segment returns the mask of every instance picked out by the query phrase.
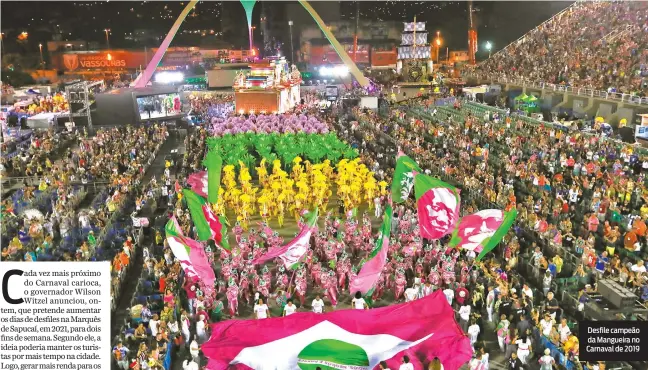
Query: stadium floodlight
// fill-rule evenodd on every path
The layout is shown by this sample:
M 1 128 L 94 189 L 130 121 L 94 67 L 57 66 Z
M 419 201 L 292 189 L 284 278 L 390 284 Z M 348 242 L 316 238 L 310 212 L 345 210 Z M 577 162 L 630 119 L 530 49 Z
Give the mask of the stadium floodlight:
M 492 46 L 492 43 L 489 41 L 487 41 L 485 45 L 486 49 L 487 50 L 489 54 L 489 59 L 491 55 Z
M 156 74 L 155 79 L 156 82 L 164 84 L 168 84 L 182 82 L 184 79 L 184 74 L 181 72 L 164 71 Z

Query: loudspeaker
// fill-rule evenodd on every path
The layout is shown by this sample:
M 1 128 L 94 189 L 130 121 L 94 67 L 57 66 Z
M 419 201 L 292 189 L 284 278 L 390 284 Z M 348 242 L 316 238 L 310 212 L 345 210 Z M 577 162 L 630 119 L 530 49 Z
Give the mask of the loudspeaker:
M 609 279 L 603 279 L 598 282 L 597 289 L 600 294 L 613 305 L 618 308 L 632 308 L 637 298 L 635 294 L 614 281 Z
M 619 129 L 619 133 L 623 142 L 630 143 L 634 143 L 635 141 L 635 131 L 634 129 L 627 126 L 626 126 Z

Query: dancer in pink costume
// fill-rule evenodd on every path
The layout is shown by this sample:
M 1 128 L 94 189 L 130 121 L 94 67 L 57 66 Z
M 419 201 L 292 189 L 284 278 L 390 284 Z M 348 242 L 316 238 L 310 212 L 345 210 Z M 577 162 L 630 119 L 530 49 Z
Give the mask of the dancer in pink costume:
M 225 280 L 229 281 L 229 279 L 231 275 L 232 265 L 229 257 L 228 257 L 224 259 L 222 264 L 221 265 L 221 273 L 225 279 Z
M 296 272 L 295 283 L 295 293 L 299 298 L 300 302 L 300 306 L 303 307 L 304 305 L 306 294 L 307 286 L 307 282 L 305 270 L 301 268 Z
M 351 264 L 350 260 L 348 256 L 344 250 L 342 253 L 340 260 L 336 266 L 336 270 L 338 277 L 338 285 L 341 291 L 345 289 L 347 276 L 350 270 Z
M 326 241 L 326 236 L 324 232 L 318 232 L 315 237 L 315 248 L 318 250 L 322 250 Z
M 259 223 L 260 227 L 260 235 L 262 238 L 267 240 L 269 238 L 273 235 L 273 231 L 268 225 L 266 222 L 261 222 Z
M 213 266 L 214 262 L 214 255 L 212 250 L 210 246 L 208 245 L 204 248 L 209 264 Z
M 462 284 L 467 284 L 470 278 L 469 268 L 465 262 L 466 261 L 462 261 L 461 263 L 460 282 Z
M 437 270 L 439 270 L 438 269 L 437 265 L 435 265 L 431 267 L 431 271 L 428 275 L 428 281 L 436 288 L 440 286 L 441 279 L 440 275 Z
M 234 268 L 231 271 L 230 278 L 234 279 L 235 282 L 237 282 L 239 281 L 239 277 L 238 270 Z
M 372 233 L 372 226 L 371 221 L 368 215 L 365 213 L 363 217 L 362 234 L 365 238 L 365 240 L 368 240 Z
M 227 288 L 226 289 L 226 284 L 224 280 L 219 280 L 218 283 L 218 290 L 219 294 L 222 294 L 226 292 Z
M 276 247 L 282 244 L 283 244 L 283 238 L 280 237 L 278 232 L 273 232 L 271 236 L 267 240 L 270 247 Z
M 396 271 L 395 284 L 396 288 L 395 291 L 395 299 L 396 301 L 400 300 L 401 297 L 404 292 L 407 282 L 405 275 L 405 270 L 401 268 L 400 268 Z
M 248 277 L 249 279 L 252 283 L 254 292 L 258 292 L 259 288 L 260 277 L 256 269 L 252 269 L 251 273 L 248 273 Z
M 400 250 L 400 243 L 396 241 L 396 240 L 393 236 L 390 240 L 388 250 L 388 254 L 393 256 L 394 255 L 398 254 Z
M 337 304 L 337 282 L 333 270 L 323 269 L 321 276 L 322 280 L 321 285 L 325 290 L 325 294 L 331 302 L 334 309 L 336 308 Z
M 385 280 L 385 288 L 389 290 L 389 289 L 393 289 L 395 283 L 393 277 L 392 279 L 393 274 L 396 270 L 396 264 L 395 259 L 390 260 L 386 265 L 383 273 L 385 277 L 390 277 Z
M 262 269 L 262 273 L 261 278 L 266 281 L 267 284 L 268 282 L 268 289 L 271 290 L 270 287 L 270 283 L 272 279 L 272 274 L 269 269 L 267 265 L 264 265 Z
M 377 282 L 376 286 L 372 295 L 372 300 L 375 301 L 380 300 L 383 294 L 385 289 L 385 285 L 386 277 L 384 274 L 384 268 L 383 271 Z
M 250 293 L 248 276 L 247 271 L 243 270 L 241 273 L 239 283 L 240 291 L 242 295 L 245 300 L 246 304 L 247 304 L 251 303 L 249 301 Z
M 349 245 L 352 241 L 352 238 L 357 228 L 357 223 L 352 219 L 348 219 L 345 223 L 345 240 Z
M 235 225 L 232 230 L 235 236 L 235 239 L 237 244 L 240 244 L 243 232 L 243 229 L 238 221 L 237 221 Z
M 325 243 L 324 250 L 325 256 L 327 260 L 332 261 L 337 261 L 337 256 L 335 248 L 332 242 L 333 241 L 329 241 Z
M 263 241 L 259 238 L 257 230 L 255 228 L 251 228 L 249 231 L 248 238 L 250 243 L 252 244 L 257 243 L 261 243 L 261 245 Z
M 277 286 L 284 290 L 287 290 L 288 286 L 289 280 L 288 276 L 285 271 L 285 267 L 283 265 L 279 265 L 278 268 L 277 276 L 276 277 Z
M 443 280 L 446 285 L 449 285 L 455 281 L 456 277 L 456 275 L 454 269 L 454 264 L 450 261 L 446 260 L 442 262 L 442 276 Z
M 240 248 L 236 247 L 232 249 L 232 264 L 233 268 L 241 268 L 243 265 L 243 254 Z
M 258 243 L 254 243 L 252 252 L 254 256 L 255 259 L 259 258 L 264 254 L 264 250 Z
M 400 233 L 404 234 L 408 233 L 411 226 L 410 216 L 408 214 L 404 214 L 400 221 L 399 222 L 399 227 Z
M 424 262 L 426 266 L 430 266 L 432 262 L 433 258 L 433 252 L 432 254 L 433 249 L 431 245 L 425 245 L 424 249 L 423 250 Z
M 321 274 L 322 268 L 318 258 L 315 255 L 313 258 L 313 264 L 311 270 L 311 274 L 314 284 L 315 285 L 319 285 L 322 283 L 321 278 L 322 272 Z
M 228 300 L 228 305 L 231 318 L 238 314 L 238 301 L 239 289 L 234 279 L 229 279 L 229 286 L 227 290 L 226 296 Z
M 424 261 L 422 257 L 419 257 L 417 260 L 415 267 L 415 273 L 417 276 L 421 276 L 423 274 L 424 268 Z
M 259 282 L 259 288 L 258 290 L 263 297 L 269 297 L 270 285 L 266 280 L 262 278 Z
M 363 241 L 364 237 L 362 233 L 358 230 L 356 229 L 354 232 L 353 239 L 352 237 L 353 248 L 356 250 L 363 250 Z

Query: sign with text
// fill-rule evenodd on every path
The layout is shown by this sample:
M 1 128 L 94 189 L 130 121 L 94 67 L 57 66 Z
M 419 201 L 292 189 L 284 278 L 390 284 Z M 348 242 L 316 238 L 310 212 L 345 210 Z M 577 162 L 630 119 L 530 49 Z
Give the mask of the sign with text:
M 1 295 L 0 302 L 0 369 L 109 369 L 111 365 L 110 330 L 111 304 L 110 288 L 111 278 L 109 262 L 0 262 Z
M 644 321 L 581 321 L 579 324 L 579 338 L 580 360 L 587 361 L 648 361 L 648 322 Z
M 146 66 L 144 52 L 134 52 L 119 50 L 107 51 L 84 53 L 66 53 L 53 56 L 52 59 L 54 65 L 57 69 L 65 71 L 71 71 L 93 69 L 107 70 L 132 69 L 138 68 L 141 66 Z

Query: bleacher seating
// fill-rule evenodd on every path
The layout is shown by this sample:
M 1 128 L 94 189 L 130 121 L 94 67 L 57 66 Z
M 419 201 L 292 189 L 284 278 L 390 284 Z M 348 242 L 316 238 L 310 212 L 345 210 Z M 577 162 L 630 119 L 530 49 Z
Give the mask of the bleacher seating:
M 648 51 L 648 18 L 646 17 L 648 6 L 646 2 L 623 1 L 592 2 L 588 1 L 579 1 L 495 54 L 479 65 L 476 71 L 480 76 L 496 80 L 505 78 L 523 80 L 531 82 L 542 82 L 630 94 L 632 93 L 645 96 L 648 91 Z

